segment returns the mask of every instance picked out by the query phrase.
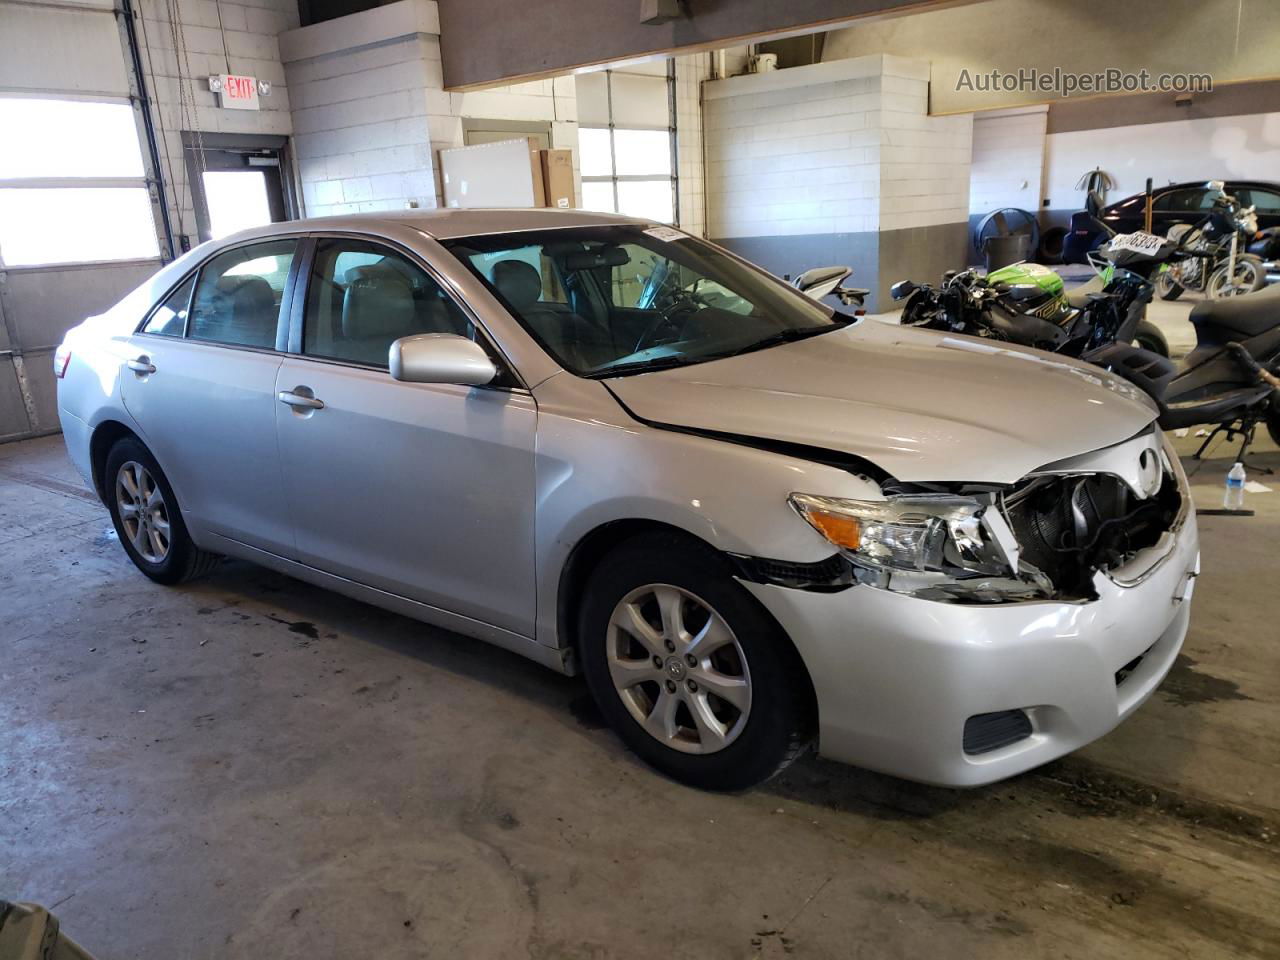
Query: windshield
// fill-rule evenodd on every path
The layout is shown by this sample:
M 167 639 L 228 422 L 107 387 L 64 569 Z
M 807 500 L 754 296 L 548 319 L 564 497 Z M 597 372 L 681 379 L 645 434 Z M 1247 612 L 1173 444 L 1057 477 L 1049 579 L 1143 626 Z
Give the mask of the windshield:
M 462 238 L 444 244 L 488 285 L 525 327 L 563 367 L 581 376 L 612 377 L 720 358 L 837 329 L 854 320 L 802 295 L 770 276 L 745 265 L 711 245 L 667 227 L 611 225 Z

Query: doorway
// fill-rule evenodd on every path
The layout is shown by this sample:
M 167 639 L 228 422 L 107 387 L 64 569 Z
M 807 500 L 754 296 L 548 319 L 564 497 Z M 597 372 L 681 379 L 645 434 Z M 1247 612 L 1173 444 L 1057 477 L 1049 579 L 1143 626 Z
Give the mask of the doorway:
M 195 242 L 217 239 L 243 229 L 291 219 L 298 215 L 288 168 L 287 138 L 277 136 L 200 134 L 183 132 L 185 163 L 198 235 Z

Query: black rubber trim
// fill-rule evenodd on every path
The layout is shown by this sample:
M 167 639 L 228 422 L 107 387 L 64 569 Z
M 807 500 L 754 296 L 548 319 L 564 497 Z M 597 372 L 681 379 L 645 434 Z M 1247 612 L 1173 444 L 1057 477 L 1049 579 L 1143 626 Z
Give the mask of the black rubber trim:
M 735 575 L 750 582 L 775 585 L 796 589 L 818 592 L 839 592 L 855 584 L 851 564 L 837 553 L 824 560 L 813 562 L 794 562 L 729 553 L 724 553 L 734 567 Z
M 1032 727 L 1029 717 L 1022 709 L 1016 709 L 975 715 L 966 719 L 963 735 L 963 749 L 966 754 L 977 755 L 988 753 L 1017 742 L 1031 735 Z

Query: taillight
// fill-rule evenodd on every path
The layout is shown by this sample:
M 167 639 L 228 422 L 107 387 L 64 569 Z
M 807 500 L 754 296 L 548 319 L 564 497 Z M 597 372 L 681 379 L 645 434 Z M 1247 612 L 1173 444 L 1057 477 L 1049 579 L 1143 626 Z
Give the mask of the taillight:
M 60 379 L 65 377 L 71 357 L 71 351 L 69 347 L 64 344 L 59 346 L 55 352 L 53 364 L 55 376 Z

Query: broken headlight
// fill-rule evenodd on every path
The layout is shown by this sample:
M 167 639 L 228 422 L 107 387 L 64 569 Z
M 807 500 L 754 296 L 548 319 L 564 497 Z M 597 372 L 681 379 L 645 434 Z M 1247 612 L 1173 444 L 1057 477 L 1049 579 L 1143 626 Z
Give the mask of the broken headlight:
M 1017 548 L 1002 517 L 987 503 L 975 498 L 945 494 L 902 495 L 879 501 L 854 500 L 795 493 L 789 499 L 792 506 L 809 524 L 853 563 L 859 582 L 930 599 L 992 601 L 1044 596 L 1044 583 L 1027 582 L 1016 575 Z

